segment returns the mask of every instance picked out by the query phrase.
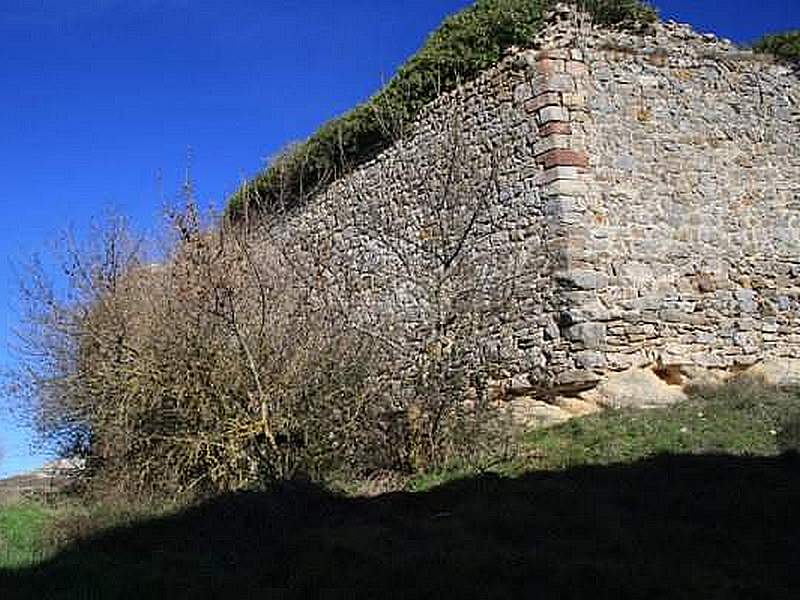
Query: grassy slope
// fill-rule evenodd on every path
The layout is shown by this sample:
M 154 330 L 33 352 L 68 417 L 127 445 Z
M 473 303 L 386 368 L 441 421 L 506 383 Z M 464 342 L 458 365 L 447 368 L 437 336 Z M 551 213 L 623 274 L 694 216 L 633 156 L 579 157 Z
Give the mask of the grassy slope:
M 43 554 L 40 543 L 43 531 L 52 520 L 54 516 L 53 512 L 33 503 L 6 505 L 0 504 L 0 569 L 18 568 L 30 565 L 42 560 Z
M 0 572 L 0 593 L 5 598 L 138 598 L 142 597 L 237 598 L 264 595 L 302 598 L 321 588 L 358 588 L 368 597 L 377 591 L 402 592 L 405 597 L 431 597 L 444 588 L 450 597 L 517 597 L 526 592 L 568 598 L 668 597 L 673 598 L 788 598 L 800 585 L 800 572 L 792 565 L 800 552 L 800 526 L 796 510 L 800 497 L 800 458 L 780 451 L 798 440 L 795 425 L 800 414 L 800 395 L 740 386 L 666 410 L 607 413 L 528 435 L 520 458 L 493 466 L 494 472 L 451 474 L 416 481 L 417 492 L 389 494 L 375 498 L 347 498 L 308 486 L 289 486 L 273 492 L 229 496 L 177 513 L 126 524 L 71 546 L 36 567 Z M 328 592 L 325 597 L 353 597 L 353 591 Z
M 543 15 L 555 0 L 477 0 L 475 4 L 447 19 L 429 38 L 424 45 L 375 96 L 349 113 L 324 125 L 310 139 L 294 148 L 244 186 L 229 201 L 229 212 L 234 216 L 240 215 L 246 203 L 267 211 L 297 205 L 341 174 L 371 158 L 391 143 L 397 131 L 387 131 L 386 123 L 408 122 L 428 103 L 499 61 L 506 49 L 512 46 L 526 46 L 541 28 Z M 572 0 L 601 23 L 615 25 L 654 20 L 657 12 L 640 0 Z
M 743 383 L 712 390 L 697 390 L 690 401 L 662 410 L 626 410 L 605 412 L 571 421 L 556 427 L 532 432 L 525 437 L 518 458 L 492 465 L 488 470 L 507 476 L 516 476 L 530 470 L 559 470 L 573 467 L 630 463 L 661 454 L 698 454 L 717 453 L 731 455 L 774 456 L 790 448 L 798 448 L 797 424 L 800 420 L 800 392 L 788 392 L 763 387 L 755 383 Z M 469 476 L 470 471 L 457 470 L 420 477 L 411 483 L 414 490 L 425 490 L 459 476 Z

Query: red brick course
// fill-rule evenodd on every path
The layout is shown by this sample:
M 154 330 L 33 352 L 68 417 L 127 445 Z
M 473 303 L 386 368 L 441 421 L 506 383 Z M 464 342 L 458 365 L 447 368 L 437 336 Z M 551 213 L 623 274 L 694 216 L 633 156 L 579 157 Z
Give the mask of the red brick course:
M 562 166 L 587 167 L 589 162 L 586 153 L 570 149 L 553 149 L 542 154 L 536 159 L 538 163 L 542 164 L 545 169 Z
M 542 137 L 547 137 L 553 135 L 572 135 L 571 125 L 567 122 L 548 122 L 539 128 L 539 135 Z

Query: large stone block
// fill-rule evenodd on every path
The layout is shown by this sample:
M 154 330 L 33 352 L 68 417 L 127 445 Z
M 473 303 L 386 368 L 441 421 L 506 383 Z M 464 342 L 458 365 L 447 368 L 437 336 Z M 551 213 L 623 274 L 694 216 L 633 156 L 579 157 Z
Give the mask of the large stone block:
M 585 349 L 599 349 L 603 347 L 606 339 L 607 328 L 605 323 L 587 322 L 571 326 L 565 330 L 566 338 L 572 341 L 580 343 Z
M 677 385 L 670 385 L 658 377 L 651 368 L 643 369 L 633 369 L 619 373 L 611 374 L 593 390 L 582 394 L 582 398 L 608 408 L 649 408 L 670 405 L 688 399 L 681 386 Z
M 800 359 L 788 358 L 770 358 L 755 365 L 746 371 L 746 375 L 763 380 L 766 384 L 786 387 L 795 387 L 800 388 Z
M 597 290 L 606 287 L 609 282 L 609 278 L 606 273 L 594 270 L 582 269 L 576 269 L 562 272 L 556 273 L 556 280 L 563 285 L 569 288 L 584 290 Z

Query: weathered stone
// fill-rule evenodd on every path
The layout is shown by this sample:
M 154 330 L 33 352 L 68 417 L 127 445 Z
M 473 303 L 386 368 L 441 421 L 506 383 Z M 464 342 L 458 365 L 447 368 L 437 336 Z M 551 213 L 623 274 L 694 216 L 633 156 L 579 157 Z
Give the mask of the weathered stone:
M 593 270 L 575 270 L 557 273 L 556 278 L 562 284 L 572 288 L 584 290 L 596 290 L 607 286 L 609 281 L 608 275 L 602 272 Z
M 542 153 L 537 156 L 537 161 L 546 169 L 550 169 L 556 167 L 588 167 L 588 157 L 585 153 L 571 149 L 565 148 L 553 148 Z
M 701 367 L 712 368 L 722 368 L 732 366 L 733 361 L 727 359 L 719 354 L 706 351 L 693 353 L 691 356 L 691 363 Z
M 592 371 L 584 369 L 574 369 L 562 372 L 556 377 L 554 389 L 561 393 L 575 392 L 590 389 L 603 379 L 600 376 Z
M 713 369 L 705 368 L 694 365 L 682 365 L 681 372 L 685 378 L 686 386 L 696 386 L 713 387 L 721 385 L 731 376 L 731 372 L 724 369 Z
M 547 427 L 560 424 L 574 417 L 573 413 L 554 405 L 541 401 L 523 397 L 512 400 L 508 403 L 512 418 L 514 424 L 522 428 L 527 429 Z
M 659 361 L 664 364 L 677 365 L 683 365 L 692 364 L 693 360 L 692 356 L 696 351 L 697 347 L 689 344 L 680 344 L 671 342 L 666 344 L 663 348 L 659 350 Z
M 561 98 L 557 93 L 549 92 L 545 92 L 534 97 L 524 102 L 524 110 L 529 113 L 533 114 L 545 107 L 550 106 L 561 106 Z
M 555 181 L 562 180 L 573 180 L 581 178 L 577 167 L 555 167 L 538 174 L 534 179 L 534 183 L 538 186 L 545 186 Z
M 540 123 L 545 124 L 553 122 L 569 122 L 569 111 L 560 106 L 548 106 L 538 111 L 538 118 Z
M 568 61 L 566 64 L 566 72 L 571 75 L 580 77 L 584 76 L 588 73 L 586 65 L 582 62 L 576 61 Z
M 574 79 L 571 74 L 555 72 L 554 73 L 547 75 L 540 85 L 543 91 L 568 93 L 576 91 L 576 85 Z
M 754 352 L 758 350 L 760 340 L 760 336 L 754 332 L 737 332 L 733 334 L 733 341 L 735 345 L 741 348 L 746 352 Z
M 687 396 L 680 386 L 670 385 L 658 377 L 652 369 L 635 369 L 619 373 L 611 374 L 593 390 L 582 394 L 582 398 L 608 408 L 625 408 L 630 407 L 643 408 L 665 406 L 685 400 Z
M 556 149 L 564 149 L 569 148 L 570 140 L 570 136 L 554 135 L 542 139 L 534 145 L 534 153 L 537 157 L 541 156 L 550 151 Z
M 545 339 L 550 340 L 557 340 L 561 337 L 559 328 L 556 322 L 552 319 L 548 319 L 545 325 L 544 334 Z
M 774 380 L 793 380 L 788 367 L 768 367 L 770 360 L 800 361 L 800 126 L 795 109 L 800 99 L 800 79 L 791 69 L 738 54 L 719 40 L 705 40 L 687 28 L 655 23 L 647 36 L 589 27 L 577 31 L 570 16 L 533 41 L 545 51 L 517 51 L 475 79 L 423 108 L 402 139 L 277 220 L 268 239 L 278 253 L 323 281 L 324 292 L 347 301 L 354 328 L 431 359 L 459 356 L 468 371 L 495 378 L 488 395 L 500 403 L 512 398 L 547 411 L 528 397 L 545 392 L 575 394 L 595 386 L 607 405 L 664 405 L 683 396 L 645 365 L 659 364 L 664 377 L 679 372 L 686 383 L 711 381 L 754 362 Z M 461 332 L 461 340 L 431 340 L 440 329 Z
M 564 411 L 576 417 L 594 414 L 601 411 L 603 409 L 596 404 L 583 399 L 570 397 L 558 396 L 553 399 L 552 403 Z
M 739 304 L 739 308 L 742 312 L 749 313 L 755 312 L 758 308 L 757 299 L 757 294 L 755 291 L 748 289 L 739 289 L 734 291 L 734 295 Z
M 542 125 L 539 130 L 539 135 L 542 137 L 547 137 L 553 135 L 572 135 L 572 128 L 570 124 L 566 122 L 552 121 L 553 122 L 548 122 Z
M 535 386 L 531 382 L 528 375 L 517 375 L 510 380 L 508 387 L 508 393 L 515 396 L 522 396 L 531 394 L 535 390 Z
M 601 348 L 605 341 L 606 335 L 606 325 L 602 323 L 587 322 L 571 326 L 566 331 L 566 337 L 572 341 L 579 342 L 587 349 L 597 349 Z
M 621 283 L 630 287 L 639 288 L 643 288 L 652 285 L 655 279 L 652 265 L 640 262 L 632 262 L 616 265 L 616 273 L 619 278 Z
M 584 351 L 580 351 L 576 353 L 575 358 L 577 365 L 582 368 L 595 370 L 604 369 L 607 365 L 607 359 L 605 354 L 600 352 L 589 350 Z
M 565 70 L 565 60 L 545 57 L 540 57 L 536 64 L 536 68 L 538 72 L 548 75 L 555 73 L 563 73 Z
M 800 387 L 800 359 L 784 358 L 771 358 L 757 364 L 746 371 L 747 375 L 761 380 L 770 385 L 789 387 Z
M 668 308 L 659 312 L 659 318 L 665 322 L 672 323 L 682 323 L 699 325 L 704 323 L 705 319 L 703 315 L 686 312 L 684 310 L 672 308 Z
M 568 325 L 573 325 L 590 321 L 600 322 L 613 320 L 612 319 L 619 314 L 613 312 L 608 309 L 596 299 L 589 300 L 591 301 L 581 303 L 571 307 L 561 313 L 561 321 Z
M 570 196 L 570 197 L 586 195 L 589 190 L 588 186 L 585 182 L 578 180 L 556 180 L 542 187 L 543 195 L 550 196 Z
M 621 371 L 633 368 L 642 367 L 647 365 L 653 362 L 653 358 L 647 355 L 645 351 L 638 349 L 638 350 L 626 352 L 606 352 L 605 354 L 607 361 L 608 369 L 612 371 Z

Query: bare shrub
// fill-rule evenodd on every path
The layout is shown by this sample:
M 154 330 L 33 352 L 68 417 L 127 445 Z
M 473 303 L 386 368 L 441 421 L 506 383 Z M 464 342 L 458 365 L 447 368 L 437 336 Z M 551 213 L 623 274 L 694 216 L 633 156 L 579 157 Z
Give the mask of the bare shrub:
M 93 223 L 85 242 L 80 243 L 72 236 L 65 236 L 56 255 L 60 277 L 54 279 L 43 262 L 35 258 L 20 277 L 20 306 L 23 324 L 17 331 L 17 342 L 14 349 L 21 367 L 12 375 L 9 391 L 51 445 L 62 454 L 85 454 L 91 444 L 89 389 L 85 389 L 80 369 L 91 347 L 109 347 L 109 338 L 115 341 L 110 345 L 121 352 L 125 349 L 124 336 L 120 337 L 124 323 L 110 322 L 108 330 L 99 330 L 92 326 L 97 314 L 110 313 L 120 284 L 126 273 L 141 263 L 141 241 L 131 236 L 125 219 L 111 215 L 103 224 Z
M 416 471 L 439 468 L 453 462 L 472 462 L 506 444 L 509 427 L 488 401 L 488 384 L 513 357 L 497 343 L 503 337 L 502 324 L 514 319 L 516 287 L 531 273 L 522 243 L 511 245 L 509 227 L 526 208 L 502 193 L 511 148 L 501 148 L 467 128 L 459 108 L 444 110 L 426 125 L 436 127 L 435 143 L 424 145 L 409 140 L 403 119 L 390 113 L 379 119 L 395 140 L 391 157 L 374 169 L 363 169 L 350 175 L 322 210 L 334 213 L 336 222 L 351 224 L 348 239 L 338 242 L 338 259 L 322 250 L 325 232 L 291 254 L 303 264 L 334 265 L 325 286 L 347 300 L 354 327 L 379 341 L 384 358 L 383 398 L 379 408 L 390 412 L 376 417 L 386 422 L 383 437 L 372 445 L 380 466 Z M 340 267 L 342 256 L 358 257 Z M 340 193 L 350 198 L 350 202 L 339 202 Z
M 120 222 L 113 222 L 102 239 L 105 250 L 99 253 L 68 245 L 65 270 L 71 284 L 68 296 L 60 299 L 39 269 L 26 282 L 27 327 L 21 334 L 24 367 L 17 380 L 16 393 L 28 401 L 40 431 L 67 453 L 82 452 L 91 456 L 96 483 L 138 496 L 165 493 L 211 492 L 243 488 L 264 479 L 287 478 L 301 471 L 316 476 L 342 461 L 349 448 L 343 441 L 357 436 L 360 413 L 369 393 L 365 383 L 371 359 L 371 339 L 352 335 L 337 313 L 287 266 L 280 253 L 261 248 L 257 262 L 252 255 L 251 235 L 222 223 L 214 230 L 203 230 L 193 207 L 173 219 L 180 240 L 171 258 L 163 264 L 147 264 L 135 251 L 127 252 L 129 236 Z
M 510 251 L 505 223 L 514 221 L 512 201 L 501 194 L 504 152 L 486 140 L 467 137 L 458 113 L 440 121 L 439 142 L 424 155 L 398 138 L 394 171 L 378 169 L 379 179 L 347 179 L 352 202 L 326 207 L 352 226 L 356 248 L 290 236 L 285 214 L 241 216 L 236 222 L 213 215 L 204 224 L 187 185 L 185 208 L 170 215 L 173 244 L 163 262 L 151 263 L 138 240 L 118 218 L 93 234 L 88 248 L 68 241 L 63 265 L 69 291 L 60 295 L 40 268 L 33 268 L 23 288 L 27 327 L 20 333 L 22 365 L 15 392 L 32 411 L 40 431 L 66 453 L 83 453 L 91 459 L 92 488 L 119 497 L 143 498 L 218 493 L 300 475 L 321 479 L 348 474 L 414 472 L 479 460 L 507 441 L 508 429 L 488 402 L 487 385 L 508 357 L 495 344 L 498 328 L 513 317 L 515 287 L 527 268 L 521 252 Z M 390 182 L 402 173 L 420 174 L 399 196 Z M 403 125 L 390 115 L 382 120 L 387 130 Z M 419 198 L 414 205 L 397 200 L 412 193 Z

